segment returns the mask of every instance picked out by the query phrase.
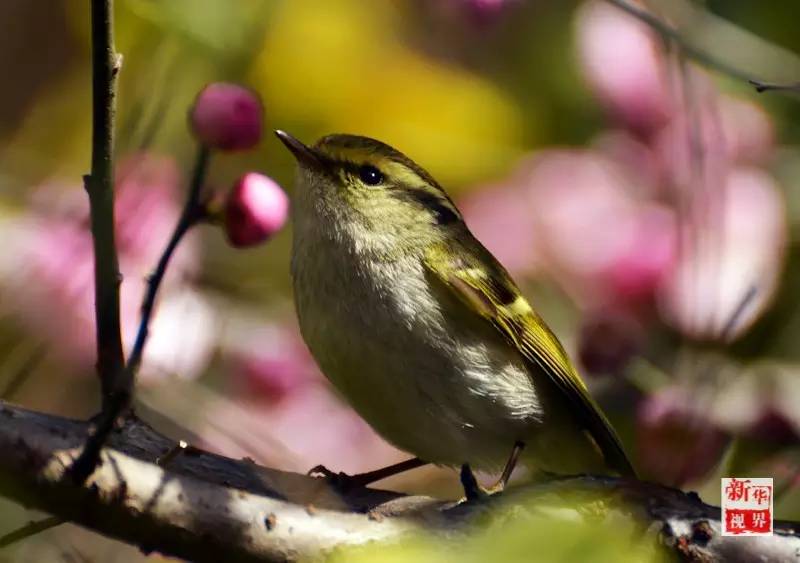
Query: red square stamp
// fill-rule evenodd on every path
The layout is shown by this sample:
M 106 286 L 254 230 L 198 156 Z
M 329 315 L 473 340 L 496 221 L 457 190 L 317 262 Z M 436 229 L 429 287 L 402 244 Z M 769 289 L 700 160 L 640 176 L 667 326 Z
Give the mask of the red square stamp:
M 721 478 L 722 506 L 722 535 L 727 536 L 758 535 L 773 535 L 773 478 Z

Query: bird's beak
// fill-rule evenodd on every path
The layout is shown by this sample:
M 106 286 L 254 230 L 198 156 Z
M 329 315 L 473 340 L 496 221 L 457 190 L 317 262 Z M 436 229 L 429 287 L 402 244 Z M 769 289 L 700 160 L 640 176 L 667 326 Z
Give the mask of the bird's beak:
M 321 168 L 322 162 L 315 151 L 285 131 L 280 130 L 276 130 L 275 134 L 283 143 L 295 157 L 300 164 L 309 166 L 315 168 Z

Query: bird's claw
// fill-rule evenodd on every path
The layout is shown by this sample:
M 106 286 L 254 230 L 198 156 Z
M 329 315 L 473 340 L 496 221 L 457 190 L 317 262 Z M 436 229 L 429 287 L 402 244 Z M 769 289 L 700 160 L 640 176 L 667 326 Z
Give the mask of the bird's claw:
M 307 476 L 318 478 L 330 478 L 336 475 L 335 473 L 328 469 L 323 465 L 316 465 L 307 472 Z
M 308 471 L 307 475 L 315 478 L 324 479 L 332 486 L 340 490 L 346 490 L 351 488 L 357 484 L 356 479 L 349 475 L 343 472 L 336 472 L 332 471 L 323 465 L 317 465 Z
M 480 486 L 474 474 L 468 464 L 464 464 L 461 468 L 460 477 L 461 482 L 464 489 L 465 497 L 465 502 L 475 502 L 487 499 L 491 493 Z

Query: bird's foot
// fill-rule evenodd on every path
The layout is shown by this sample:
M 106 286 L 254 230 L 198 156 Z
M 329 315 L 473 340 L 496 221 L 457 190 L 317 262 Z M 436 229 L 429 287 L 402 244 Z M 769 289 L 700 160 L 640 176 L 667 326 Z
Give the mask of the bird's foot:
M 491 496 L 498 494 L 503 492 L 506 486 L 506 482 L 501 480 L 500 480 L 492 485 L 487 487 L 482 487 L 486 495 Z
M 316 466 L 309 471 L 308 475 L 321 478 L 325 478 L 330 484 L 340 490 L 345 491 L 355 488 L 364 487 L 372 483 L 392 476 L 427 464 L 427 462 L 415 457 L 395 464 L 372 471 L 351 475 L 341 472 L 334 472 L 321 465 Z
M 468 464 L 462 464 L 460 474 L 460 479 L 464 490 L 466 502 L 475 502 L 487 499 L 492 493 L 480 486 L 472 470 Z
M 340 491 L 347 491 L 365 484 L 359 479 L 359 475 L 352 475 L 342 472 L 335 472 L 330 470 L 323 465 L 317 465 L 308 471 L 307 475 L 324 480 L 332 487 Z

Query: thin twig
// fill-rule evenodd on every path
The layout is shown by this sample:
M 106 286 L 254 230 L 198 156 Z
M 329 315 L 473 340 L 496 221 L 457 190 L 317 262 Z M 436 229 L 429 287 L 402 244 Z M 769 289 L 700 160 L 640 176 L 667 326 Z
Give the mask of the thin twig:
M 103 405 L 105 410 L 112 395 L 119 387 L 124 364 L 124 356 L 121 334 L 119 288 L 121 281 L 115 242 L 114 217 L 114 176 L 113 157 L 116 78 L 121 66 L 121 56 L 115 52 L 113 40 L 113 0 L 91 0 L 92 69 L 92 147 L 91 172 L 84 177 L 84 185 L 90 201 L 90 212 L 95 268 L 95 311 L 96 321 L 97 367 L 102 389 Z
M 768 91 L 782 91 L 791 92 L 796 94 L 800 94 L 800 82 L 788 84 L 778 84 L 762 82 L 757 80 L 748 80 L 754 86 L 757 92 L 762 93 Z
M 196 159 L 195 166 L 186 201 L 180 218 L 166 247 L 148 281 L 147 291 L 141 307 L 141 318 L 135 342 L 128 363 L 126 370 L 131 377 L 135 373 L 139 366 L 149 332 L 149 326 L 158 290 L 165 274 L 170 260 L 183 237 L 203 216 L 203 210 L 200 197 L 210 158 L 210 151 L 205 147 L 201 145 Z
M 37 521 L 32 521 L 25 525 L 15 530 L 0 537 L 0 549 L 10 546 L 12 544 L 60 525 L 66 521 L 63 518 L 55 516 L 51 516 Z
M 169 241 L 148 281 L 147 290 L 142 303 L 141 316 L 136 339 L 127 363 L 122 373 L 121 384 L 109 398 L 105 407 L 96 420 L 96 427 L 78 458 L 69 469 L 68 474 L 76 483 L 84 482 L 97 466 L 101 450 L 115 426 L 119 418 L 128 408 L 131 402 L 134 378 L 141 362 L 158 291 L 174 252 L 187 232 L 204 217 L 204 207 L 201 200 L 201 194 L 210 158 L 210 150 L 201 146 L 198 153 L 185 204 L 180 218 Z
M 734 331 L 747 308 L 758 294 L 758 289 L 756 285 L 750 286 L 741 299 L 720 332 L 720 341 L 727 342 L 733 335 Z
M 725 62 L 692 44 L 687 38 L 674 27 L 645 9 L 624 0 L 605 0 L 610 4 L 622 10 L 648 26 L 663 37 L 675 43 L 686 56 L 705 66 L 739 80 L 754 82 L 754 76 Z
M 757 92 L 778 91 L 800 94 L 800 82 L 785 84 L 768 83 L 754 78 L 751 74 L 719 59 L 710 53 L 694 45 L 679 31 L 674 27 L 640 6 L 632 4 L 624 0 L 604 0 L 610 4 L 622 10 L 648 26 L 665 39 L 677 45 L 684 55 L 707 67 L 736 79 L 745 81 L 754 86 Z
M 69 470 L 75 482 L 83 482 L 96 465 L 100 450 L 119 413 L 128 404 L 131 391 L 126 380 L 121 332 L 119 286 L 121 282 L 115 240 L 114 199 L 114 173 L 113 160 L 116 78 L 121 65 L 121 56 L 115 52 L 113 40 L 113 0 L 91 0 L 91 13 L 93 118 L 91 174 L 84 176 L 84 184 L 90 200 L 90 211 L 95 267 L 95 296 L 97 365 L 102 394 L 102 409 L 97 430 L 89 437 L 83 452 Z
M 10 379 L 5 385 L 0 392 L 0 399 L 9 399 L 16 394 L 19 389 L 27 382 L 35 370 L 42 358 L 45 348 L 43 344 L 37 344 L 28 356 L 16 370 Z
M 161 467 L 165 468 L 177 457 L 186 451 L 190 447 L 188 443 L 183 440 L 181 440 L 163 455 L 156 459 L 155 464 Z

